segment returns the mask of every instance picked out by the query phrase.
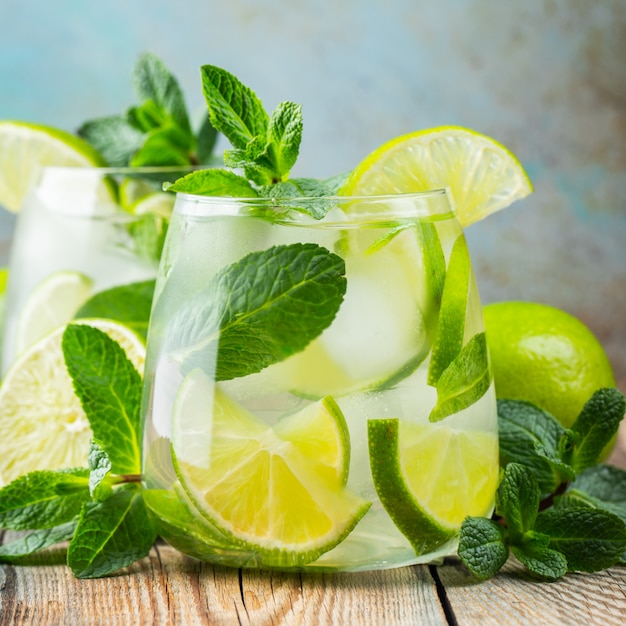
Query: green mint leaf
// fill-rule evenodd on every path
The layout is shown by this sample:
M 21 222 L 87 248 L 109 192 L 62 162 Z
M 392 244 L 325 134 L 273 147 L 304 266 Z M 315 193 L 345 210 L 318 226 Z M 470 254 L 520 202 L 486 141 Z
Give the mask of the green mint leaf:
M 334 205 L 333 201 L 329 198 L 331 191 L 323 181 L 310 178 L 295 178 L 287 181 L 266 186 L 261 189 L 261 194 L 271 199 L 275 204 L 274 213 L 279 214 L 281 209 L 286 213 L 293 211 L 304 213 L 318 220 L 324 218 L 328 212 Z M 308 198 L 306 202 L 297 200 L 303 197 Z
M 260 100 L 252 90 L 241 83 L 236 77 L 225 70 L 211 65 L 204 65 L 201 69 L 203 92 L 209 112 L 211 124 L 229 140 L 233 147 L 244 150 L 249 142 L 257 137 L 266 138 L 269 124 L 269 118 Z
M 50 528 L 38 530 L 9 543 L 2 544 L 0 547 L 0 562 L 9 563 L 18 563 L 23 562 L 24 558 L 50 546 L 71 539 L 75 531 L 76 525 L 76 521 L 72 521 Z
M 417 230 L 417 236 L 419 240 L 419 244 L 423 252 L 426 274 L 426 284 L 429 306 L 424 313 L 424 318 L 427 335 L 434 344 L 436 340 L 438 320 L 440 313 L 446 274 L 446 265 L 445 256 L 437 228 L 433 222 L 422 222 Z M 431 372 L 432 378 L 439 377 L 440 373 Z M 436 384 L 435 380 L 431 380 L 431 384 Z
M 213 160 L 213 151 L 217 142 L 218 134 L 217 130 L 212 126 L 208 112 L 203 116 L 203 120 L 197 133 L 197 156 L 200 164 L 210 164 Z
M 93 502 L 87 503 L 84 507 L 68 550 L 67 561 L 76 578 L 92 578 L 104 576 L 129 565 L 148 554 L 156 538 L 156 534 L 148 515 L 139 484 L 126 484 L 117 488 L 109 499 L 102 503 Z
M 112 467 L 110 459 L 100 444 L 96 440 L 91 440 L 88 455 L 88 465 L 90 470 L 89 479 L 89 490 L 93 499 L 97 501 L 103 501 L 112 495 L 112 486 L 105 481 L 110 474 Z
M 619 517 L 626 524 L 626 470 L 608 465 L 595 465 L 580 473 L 568 487 L 565 497 L 574 498 L 581 504 L 603 509 Z
M 571 428 L 578 438 L 570 453 L 571 458 L 567 458 L 576 473 L 596 464 L 603 449 L 616 433 L 623 418 L 626 410 L 626 400 L 619 390 L 615 388 L 598 389 L 587 402 Z
M 272 114 L 269 124 L 268 134 L 270 149 L 270 158 L 277 181 L 283 180 L 287 176 L 294 165 L 298 157 L 303 130 L 302 107 L 292 102 L 281 102 Z
M 550 580 L 556 580 L 564 576 L 567 571 L 567 560 L 563 554 L 549 547 L 550 537 L 530 530 L 524 539 L 524 542 L 519 545 L 512 545 L 511 550 L 517 559 L 533 573 L 543 578 Z
M 566 430 L 553 416 L 532 404 L 525 401 L 501 399 L 497 401 L 500 455 L 502 465 L 512 462 L 521 464 L 531 469 L 538 482 L 541 494 L 552 494 L 561 482 L 561 472 L 568 478 L 573 478 L 573 470 L 560 466 L 559 444 L 566 434 Z
M 466 517 L 461 525 L 458 550 L 458 556 L 467 567 L 481 580 L 485 580 L 495 575 L 507 561 L 509 552 L 505 539 L 505 529 L 495 521 L 478 517 Z
M 69 324 L 63 334 L 62 346 L 66 366 L 73 381 L 74 388 L 89 421 L 95 438 L 110 457 L 113 472 L 117 474 L 140 474 L 140 456 L 141 444 L 139 434 L 141 394 L 142 384 L 141 377 L 120 346 L 104 332 L 85 324 Z
M 176 79 L 159 58 L 155 54 L 148 52 L 139 56 L 134 69 L 133 78 L 135 90 L 140 101 L 152 100 L 156 105 L 166 111 L 180 129 L 184 130 L 187 134 L 191 134 L 190 125 L 183 93 Z
M 499 515 L 505 518 L 512 544 L 519 545 L 524 539 L 525 534 L 533 529 L 537 515 L 540 499 L 540 492 L 537 481 L 529 468 L 516 463 L 510 463 L 504 468 L 504 473 L 496 494 L 496 509 Z
M 431 422 L 439 421 L 450 415 L 457 413 L 478 401 L 487 391 L 491 383 L 491 375 L 489 367 L 485 332 L 474 335 L 440 376 L 437 383 L 437 403 L 428 417 Z
M 130 125 L 145 134 L 150 132 L 171 121 L 166 111 L 157 105 L 153 100 L 149 99 L 136 106 L 130 107 L 126 113 L 126 119 Z
M 620 518 L 604 510 L 576 506 L 578 507 L 553 507 L 541 512 L 536 519 L 535 530 L 550 537 L 550 547 L 562 553 L 566 558 L 569 571 L 593 572 L 608 568 L 618 562 L 626 550 L 626 526 Z
M 145 339 L 147 335 L 148 326 L 155 284 L 154 280 L 140 282 L 117 286 L 97 293 L 81 306 L 75 315 L 75 319 L 86 318 L 104 318 L 114 320 L 127 326 Z
M 301 350 L 331 324 L 342 302 L 346 289 L 345 264 L 341 258 L 317 244 L 298 244 L 274 246 L 267 250 L 251 253 L 219 272 L 196 297 L 192 298 L 174 319 L 169 331 L 170 341 L 175 346 L 187 370 L 200 367 L 218 380 L 226 380 L 254 373 Z
M 348 180 L 352 172 L 345 172 L 328 178 L 323 181 L 326 186 L 329 190 L 329 195 L 339 195 L 340 190 L 341 190 Z
M 180 178 L 173 183 L 165 183 L 162 189 L 172 192 L 178 192 L 199 195 L 247 198 L 255 198 L 259 195 L 246 178 L 224 169 L 206 169 L 192 172 Z
M 137 129 L 122 116 L 110 116 L 85 122 L 78 130 L 77 134 L 93 146 L 102 156 L 111 167 L 123 167 L 128 165 L 134 155 L 143 143 L 143 133 Z
M 7 529 L 18 530 L 45 529 L 70 521 L 78 515 L 83 504 L 89 500 L 88 478 L 89 472 L 85 469 L 70 469 L 72 470 L 42 471 L 35 471 L 22 476 L 0 489 L 0 527 Z
M 150 131 L 146 137 L 142 146 L 133 156 L 130 162 L 130 167 L 163 166 L 189 165 L 190 160 L 190 153 L 194 147 L 189 135 L 176 126 L 169 124 Z
M 166 236 L 169 223 L 168 219 L 154 213 L 146 213 L 127 225 L 128 231 L 132 238 L 134 245 L 134 252 L 137 257 L 156 264 L 160 259 Z
M 455 242 L 451 252 L 442 292 L 441 303 L 428 373 L 428 385 L 436 386 L 439 378 L 461 351 L 463 344 L 471 268 L 469 252 L 464 235 L 460 235 Z

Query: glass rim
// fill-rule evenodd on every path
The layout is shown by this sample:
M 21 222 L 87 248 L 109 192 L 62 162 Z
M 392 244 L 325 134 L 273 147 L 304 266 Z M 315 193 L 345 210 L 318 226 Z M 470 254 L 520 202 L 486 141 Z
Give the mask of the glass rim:
M 207 165 L 193 165 L 154 166 L 142 166 L 138 167 L 124 166 L 111 166 L 107 165 L 103 166 L 92 165 L 82 166 L 71 165 L 67 166 L 61 165 L 44 165 L 40 166 L 41 171 L 59 171 L 83 173 L 89 172 L 92 173 L 97 172 L 105 175 L 114 174 L 126 175 L 141 174 L 157 174 L 171 172 L 188 172 L 203 169 L 208 169 L 213 166 Z
M 448 187 L 424 191 L 377 195 L 335 195 L 315 197 L 308 196 L 271 198 L 263 197 L 229 197 L 211 196 L 177 192 L 174 212 L 184 218 L 238 217 L 272 217 L 272 221 L 296 223 L 310 222 L 314 223 L 334 221 L 343 222 L 361 222 L 365 220 L 386 221 L 390 219 L 412 219 L 416 218 L 455 215 L 452 196 Z M 321 204 L 326 205 L 327 210 L 322 218 L 316 219 L 307 211 L 307 207 Z M 340 208 L 360 204 L 359 211 L 347 212 L 341 216 L 331 210 L 335 207 Z M 388 205 L 382 211 L 380 205 Z M 367 206 L 373 207 L 368 211 Z

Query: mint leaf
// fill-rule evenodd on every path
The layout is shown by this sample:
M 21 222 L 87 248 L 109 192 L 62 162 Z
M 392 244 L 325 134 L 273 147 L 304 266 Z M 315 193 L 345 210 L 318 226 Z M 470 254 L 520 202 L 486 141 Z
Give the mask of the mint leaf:
M 112 486 L 105 481 L 110 474 L 112 466 L 109 457 L 97 441 L 91 440 L 88 455 L 88 465 L 90 470 L 89 479 L 89 490 L 92 498 L 98 501 L 103 501 L 112 495 Z
M 351 171 L 335 175 L 324 180 L 323 182 L 325 186 L 329 189 L 329 195 L 339 195 L 340 190 L 342 189 L 348 180 L 352 172 Z
M 457 413 L 478 401 L 487 391 L 491 383 L 491 375 L 489 367 L 485 332 L 474 335 L 440 376 L 437 383 L 437 403 L 428 417 L 431 422 L 439 421 L 450 415 Z
M 570 498 L 583 505 L 601 508 L 619 517 L 626 524 L 626 470 L 608 465 L 597 465 L 587 469 L 577 476 L 575 480 L 569 486 L 565 494 L 565 498 Z
M 160 128 L 150 131 L 145 138 L 143 146 L 135 153 L 130 162 L 131 167 L 188 165 L 190 160 L 189 155 L 193 147 L 192 138 L 178 127 L 168 123 Z
M 73 382 L 74 388 L 89 421 L 95 438 L 110 457 L 113 472 L 119 474 L 140 474 L 140 454 L 141 446 L 139 436 L 140 412 L 142 382 L 139 374 L 127 357 L 123 349 L 103 331 L 85 324 L 69 324 L 63 334 L 62 347 L 66 365 Z
M 557 580 L 566 574 L 567 570 L 567 560 L 563 554 L 549 547 L 550 538 L 546 535 L 541 534 L 533 531 L 529 531 L 521 544 L 511 546 L 511 550 L 517 559 L 533 573 L 549 580 Z
M 145 213 L 126 225 L 129 233 L 132 238 L 134 246 L 133 252 L 139 258 L 157 264 L 160 258 L 165 241 L 169 220 L 154 213 Z
M 506 562 L 510 553 L 505 540 L 505 529 L 495 521 L 478 517 L 466 517 L 461 526 L 458 551 L 458 555 L 464 564 L 481 580 L 485 580 L 495 575 Z
M 266 137 L 269 124 L 269 118 L 261 102 L 254 92 L 239 81 L 235 76 L 223 69 L 210 65 L 203 65 L 201 69 L 203 92 L 208 107 L 211 124 L 229 140 L 233 147 L 244 150 L 249 142 L 257 137 Z
M 345 266 L 341 258 L 317 244 L 298 244 L 274 246 L 267 250 L 251 253 L 219 272 L 197 296 L 191 299 L 173 320 L 167 337 L 170 349 L 175 348 L 187 371 L 199 367 L 218 380 L 226 380 L 254 373 L 303 349 L 332 322 L 342 302 L 346 287 Z
M 0 490 L 0 527 L 7 529 L 18 530 L 45 529 L 70 521 L 78 515 L 82 506 L 89 498 L 88 478 L 89 474 L 88 469 L 70 469 L 53 471 L 48 470 L 31 472 L 16 479 Z
M 75 319 L 86 318 L 104 318 L 114 320 L 129 327 L 145 339 L 147 335 L 148 326 L 155 285 L 155 280 L 150 280 L 117 286 L 97 293 L 81 306 L 75 315 Z
M 92 145 L 102 156 L 111 167 L 123 167 L 128 165 L 134 155 L 143 143 L 143 133 L 131 124 L 125 117 L 117 115 L 100 118 L 85 122 L 77 131 L 78 135 Z
M 499 399 L 497 403 L 501 465 L 513 462 L 521 464 L 531 469 L 538 482 L 541 494 L 553 493 L 561 482 L 561 475 L 567 479 L 574 478 L 573 470 L 561 464 L 559 452 L 561 440 L 566 436 L 566 430 L 553 416 L 529 402 L 516 400 Z
M 597 463 L 600 454 L 606 445 L 616 433 L 623 418 L 626 410 L 626 400 L 619 390 L 615 388 L 598 389 L 587 402 L 571 428 L 578 440 L 570 451 L 565 460 L 570 462 L 575 472 L 577 473 Z
M 76 525 L 76 521 L 72 521 L 50 528 L 38 530 L 16 540 L 11 542 L 0 545 L 0 562 L 9 563 L 20 563 L 26 557 L 50 546 L 71 539 L 75 531 Z
M 535 530 L 550 537 L 550 547 L 562 553 L 566 558 L 569 571 L 593 572 L 608 568 L 618 562 L 626 549 L 626 527 L 620 518 L 606 511 L 583 507 L 552 507 L 540 513 L 536 519 Z
M 281 180 L 289 174 L 297 159 L 299 152 L 303 129 L 302 110 L 301 106 L 292 102 L 281 102 L 272 114 L 269 124 L 268 132 L 270 151 L 270 158 L 277 181 Z
M 287 181 L 266 186 L 261 189 L 261 194 L 274 201 L 274 213 L 278 214 L 280 209 L 284 209 L 284 212 L 297 211 L 309 215 L 315 219 L 323 219 L 335 203 L 327 196 L 331 195 L 331 189 L 322 181 L 310 178 L 295 178 Z M 306 202 L 297 200 L 302 197 L 307 197 Z
M 504 468 L 504 473 L 496 494 L 496 512 L 505 518 L 509 532 L 511 543 L 519 545 L 525 540 L 525 535 L 534 528 L 540 500 L 540 493 L 537 481 L 529 468 L 516 463 L 510 463 Z
M 139 484 L 125 484 L 116 489 L 111 497 L 102 503 L 92 502 L 85 504 L 68 551 L 68 564 L 77 578 L 92 578 L 104 576 L 130 564 L 148 554 L 156 538 L 156 534 L 148 516 Z
M 224 169 L 207 169 L 192 172 L 180 178 L 173 183 L 165 183 L 162 188 L 167 191 L 210 196 L 224 196 L 250 198 L 255 198 L 259 195 L 246 178 Z
M 152 100 L 157 106 L 165 111 L 175 122 L 178 127 L 190 134 L 191 130 L 183 93 L 175 77 L 169 71 L 164 64 L 155 54 L 148 52 L 139 56 L 134 69 L 133 80 L 136 93 L 141 101 Z

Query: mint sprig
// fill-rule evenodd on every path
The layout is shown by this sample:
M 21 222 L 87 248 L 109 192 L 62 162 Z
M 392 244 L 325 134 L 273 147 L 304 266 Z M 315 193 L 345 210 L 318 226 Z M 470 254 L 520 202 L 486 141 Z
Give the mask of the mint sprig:
M 335 195 L 346 180 L 347 175 L 321 180 L 310 178 L 288 178 L 299 156 L 303 130 L 302 107 L 290 101 L 281 102 L 270 115 L 254 91 L 226 70 L 212 65 L 204 65 L 201 69 L 203 90 L 212 126 L 228 139 L 233 148 L 224 151 L 224 165 L 231 169 L 208 172 L 193 172 L 174 182 L 165 184 L 163 188 L 170 191 L 204 195 L 252 198 L 257 197 L 271 199 L 276 213 L 297 211 L 311 216 L 315 219 L 322 219 L 333 205 L 326 198 Z M 297 202 L 300 197 L 321 198 L 318 202 Z
M 617 389 L 607 388 L 594 392 L 570 430 L 563 428 L 553 416 L 527 402 L 510 400 L 498 401 L 501 458 L 504 468 L 496 499 L 496 514 L 494 520 L 467 517 L 462 525 L 458 554 L 467 567 L 481 580 L 493 576 L 507 560 L 509 551 L 532 572 L 541 578 L 556 580 L 569 571 L 593 572 L 604 569 L 624 560 L 626 556 L 626 472 L 606 465 L 597 465 L 600 454 L 617 429 L 626 409 L 626 399 Z
M 217 132 L 206 116 L 196 131 L 192 127 L 183 92 L 176 78 L 155 54 L 148 52 L 139 56 L 133 71 L 133 84 L 138 102 L 123 113 L 90 120 L 81 125 L 76 133 L 91 144 L 103 157 L 110 166 L 118 167 L 165 166 L 210 164 L 217 137 Z

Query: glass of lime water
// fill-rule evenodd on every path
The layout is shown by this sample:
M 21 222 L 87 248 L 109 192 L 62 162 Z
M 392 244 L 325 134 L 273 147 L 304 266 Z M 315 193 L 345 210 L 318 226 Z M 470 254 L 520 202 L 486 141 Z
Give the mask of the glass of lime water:
M 498 476 L 498 452 L 495 396 L 486 348 L 480 302 L 465 240 L 445 189 L 395 196 L 257 199 L 218 198 L 178 194 L 158 274 L 149 330 L 143 401 L 145 499 L 161 536 L 180 551 L 206 561 L 232 566 L 314 571 L 356 571 L 430 562 L 455 552 L 460 526 L 466 516 L 488 516 L 492 513 Z
M 114 286 L 154 279 L 170 213 L 174 202 L 174 195 L 162 191 L 162 182 L 175 179 L 188 172 L 190 168 L 110 168 L 88 167 L 42 167 L 19 212 L 10 252 L 3 348 L 2 367 L 4 374 L 19 356 L 54 328 L 69 321 L 92 295 Z

